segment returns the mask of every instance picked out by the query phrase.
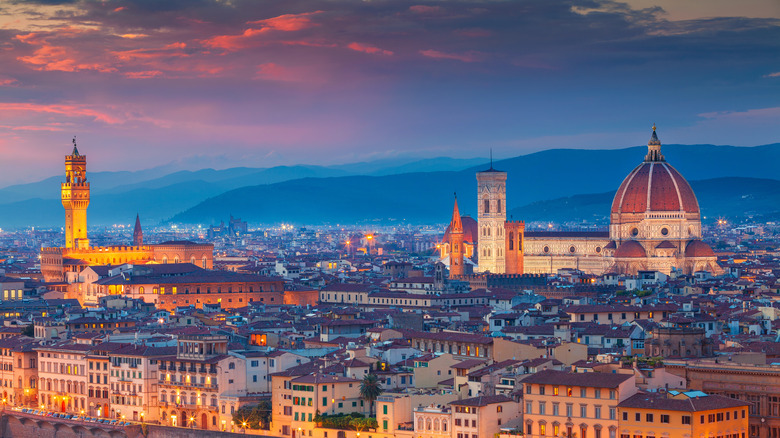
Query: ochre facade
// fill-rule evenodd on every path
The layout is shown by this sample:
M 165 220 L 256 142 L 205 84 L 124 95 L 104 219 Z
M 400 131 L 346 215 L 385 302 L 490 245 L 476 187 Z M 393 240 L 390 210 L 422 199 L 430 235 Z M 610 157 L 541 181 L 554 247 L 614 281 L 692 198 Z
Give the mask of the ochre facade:
M 213 268 L 213 245 L 209 244 L 184 241 L 173 241 L 155 245 L 142 245 L 143 237 L 139 219 L 137 216 L 133 246 L 120 245 L 100 247 L 90 247 L 87 232 L 87 209 L 90 199 L 90 185 L 87 179 L 86 167 L 87 163 L 86 156 L 79 153 L 75 140 L 72 153 L 65 157 L 65 181 L 61 185 L 61 194 L 62 204 L 65 210 L 65 247 L 41 248 L 41 272 L 46 282 L 64 282 L 74 280 L 87 265 L 114 265 L 128 263 L 191 263 L 206 269 Z

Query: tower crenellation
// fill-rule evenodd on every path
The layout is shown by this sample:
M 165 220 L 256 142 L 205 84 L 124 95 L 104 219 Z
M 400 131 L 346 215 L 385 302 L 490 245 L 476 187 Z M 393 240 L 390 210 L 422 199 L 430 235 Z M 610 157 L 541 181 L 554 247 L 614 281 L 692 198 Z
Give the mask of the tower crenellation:
M 89 248 L 89 243 L 87 232 L 87 216 L 86 212 L 90 201 L 90 186 L 86 175 L 87 156 L 79 154 L 75 137 L 73 141 L 73 152 L 65 157 L 65 181 L 61 185 L 61 200 L 66 213 L 65 234 L 65 247 L 72 249 Z

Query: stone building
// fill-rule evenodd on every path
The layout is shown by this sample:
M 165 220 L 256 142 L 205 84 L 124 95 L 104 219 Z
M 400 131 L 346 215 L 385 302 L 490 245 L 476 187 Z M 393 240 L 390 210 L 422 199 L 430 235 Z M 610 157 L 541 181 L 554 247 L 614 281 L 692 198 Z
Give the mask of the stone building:
M 661 144 L 653 127 L 647 153 L 643 161 L 626 177 L 614 196 L 610 212 L 609 231 L 526 231 L 523 222 L 506 222 L 507 173 L 492 168 L 477 173 L 478 189 L 478 220 L 475 233 L 469 234 L 466 215 L 462 219 L 465 241 L 469 241 L 474 250 L 471 257 L 466 251 L 465 257 L 477 265 L 480 272 L 494 274 L 534 274 L 555 273 L 561 269 L 576 269 L 586 273 L 599 275 L 609 272 L 634 275 L 643 270 L 659 271 L 668 275 L 674 268 L 689 274 L 703 270 L 718 273 L 722 271 L 711 248 L 702 241 L 701 214 L 696 196 L 687 181 L 667 162 L 661 152 Z M 451 265 L 453 230 L 451 224 L 446 231 L 440 248 L 442 261 Z
M 61 200 L 66 213 L 65 222 L 65 247 L 41 248 L 41 272 L 46 282 L 76 281 L 80 272 L 87 266 L 96 265 L 114 265 L 126 263 L 193 263 L 205 269 L 213 268 L 213 244 L 183 241 L 171 241 L 156 245 L 143 245 L 143 234 L 140 223 L 140 219 L 137 215 L 133 237 L 133 246 L 113 245 L 105 247 L 91 247 L 87 234 L 87 208 L 90 202 L 90 185 L 86 173 L 87 156 L 80 154 L 74 139 L 73 152 L 65 158 L 66 181 L 61 184 Z

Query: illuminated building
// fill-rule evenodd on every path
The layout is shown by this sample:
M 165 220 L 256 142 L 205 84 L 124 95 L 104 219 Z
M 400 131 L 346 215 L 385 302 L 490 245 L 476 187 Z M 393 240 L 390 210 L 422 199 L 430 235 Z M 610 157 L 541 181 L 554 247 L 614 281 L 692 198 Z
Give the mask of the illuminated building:
M 209 244 L 184 241 L 172 241 L 154 245 L 143 245 L 143 234 L 140 223 L 140 219 L 137 215 L 133 237 L 133 246 L 121 245 L 113 245 L 106 247 L 90 247 L 87 232 L 87 209 L 90 198 L 90 184 L 86 173 L 87 156 L 80 154 L 74 139 L 73 152 L 65 158 L 65 181 L 61 186 L 62 204 L 65 210 L 65 247 L 41 248 L 41 271 L 46 282 L 60 282 L 77 283 L 79 274 L 85 267 L 92 265 L 113 265 L 129 263 L 191 263 L 205 269 L 211 269 L 213 264 L 213 245 Z M 77 298 L 83 303 L 81 294 L 70 292 Z
M 493 168 L 477 173 L 478 187 L 478 213 L 477 232 L 471 235 L 470 245 L 476 248 L 472 255 L 465 253 L 466 263 L 476 263 L 480 271 L 495 274 L 532 274 L 555 273 L 560 269 L 576 269 L 586 273 L 600 275 L 607 272 L 636 275 L 638 271 L 651 270 L 670 274 L 673 268 L 689 274 L 699 271 L 721 272 L 712 249 L 702 241 L 701 214 L 696 196 L 687 181 L 665 159 L 661 152 L 661 144 L 653 127 L 646 156 L 642 163 L 629 173 L 615 194 L 610 213 L 610 231 L 527 231 L 523 222 L 506 222 L 506 186 L 507 174 Z M 440 246 L 443 262 L 451 264 L 449 257 L 452 252 L 452 223 L 445 232 L 444 240 Z M 470 237 L 464 216 L 464 241 Z

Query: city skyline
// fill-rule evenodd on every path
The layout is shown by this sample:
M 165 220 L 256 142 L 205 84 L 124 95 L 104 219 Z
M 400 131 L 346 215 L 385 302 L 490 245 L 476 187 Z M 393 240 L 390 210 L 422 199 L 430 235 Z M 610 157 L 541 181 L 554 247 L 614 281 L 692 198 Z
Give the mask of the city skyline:
M 60 173 L 55 162 L 40 157 L 67 153 L 71 136 L 77 135 L 97 169 L 138 170 L 169 162 L 186 169 L 301 164 L 337 164 L 384 158 L 449 156 L 461 158 L 486 156 L 490 147 L 500 159 L 551 148 L 621 148 L 643 144 L 637 135 L 654 122 L 662 126 L 668 143 L 750 146 L 777 142 L 776 127 L 780 112 L 774 99 L 780 86 L 780 66 L 776 59 L 780 30 L 780 7 L 771 1 L 707 3 L 636 0 L 627 3 L 507 2 L 301 2 L 259 5 L 255 2 L 98 2 L 16 2 L 4 4 L 0 28 L 4 68 L 0 73 L 0 186 L 37 180 Z

